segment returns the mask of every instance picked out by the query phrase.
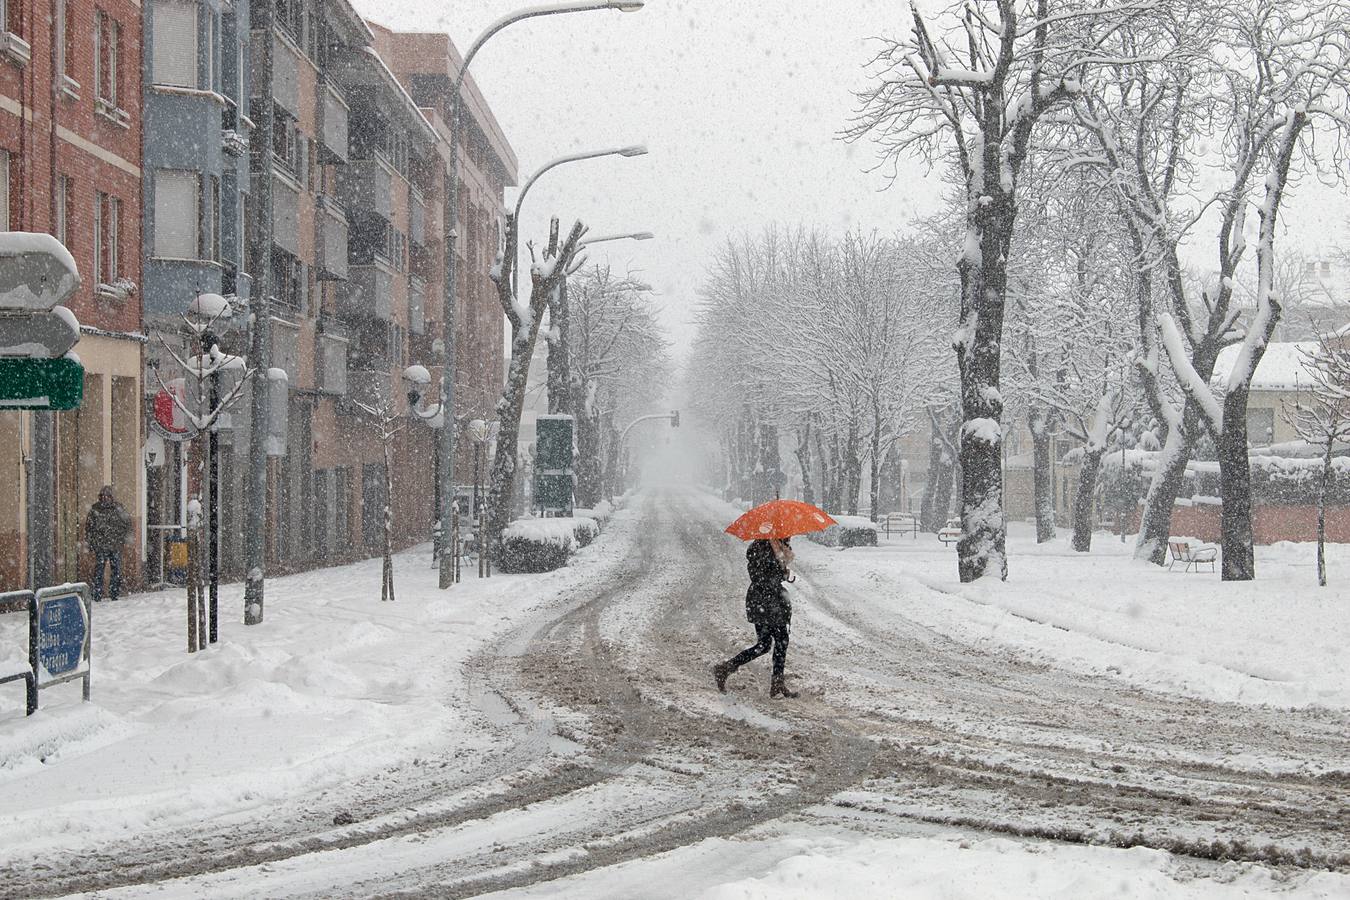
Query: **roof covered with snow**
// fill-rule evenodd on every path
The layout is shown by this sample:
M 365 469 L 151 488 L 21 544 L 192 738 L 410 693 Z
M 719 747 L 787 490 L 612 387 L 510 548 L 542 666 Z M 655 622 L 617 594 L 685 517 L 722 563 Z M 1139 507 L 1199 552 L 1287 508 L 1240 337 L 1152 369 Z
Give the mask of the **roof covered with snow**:
M 1259 391 L 1289 391 L 1309 387 L 1312 379 L 1303 366 L 1308 354 L 1317 351 L 1318 342 L 1314 341 L 1296 342 L 1273 342 L 1269 344 L 1252 378 L 1251 389 Z M 1216 361 L 1211 384 L 1225 384 L 1242 345 L 1235 345 L 1222 349 Z

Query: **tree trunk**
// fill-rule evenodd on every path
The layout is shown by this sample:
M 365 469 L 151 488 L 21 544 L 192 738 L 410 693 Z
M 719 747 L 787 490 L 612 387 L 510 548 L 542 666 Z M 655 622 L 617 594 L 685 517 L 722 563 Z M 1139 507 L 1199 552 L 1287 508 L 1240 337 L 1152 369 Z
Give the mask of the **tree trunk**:
M 1001 421 L 1004 406 L 1000 390 L 1001 343 L 1007 283 L 1007 264 L 1015 215 L 1013 185 L 1001 180 L 1007 160 L 1003 159 L 999 141 L 989 140 L 982 149 L 981 179 L 968 184 L 967 249 L 957 266 L 961 284 L 961 319 L 955 346 L 959 372 L 962 410 L 962 426 L 960 446 L 962 536 L 957 544 L 959 579 L 966 584 L 989 575 L 1007 580 Z M 984 133 L 998 133 L 991 126 Z
M 803 501 L 812 504 L 816 503 L 811 470 L 812 460 L 810 441 L 811 437 L 811 424 L 809 419 L 804 428 L 799 429 L 795 454 L 801 472 Z
M 496 449 L 492 461 L 488 502 L 489 513 L 488 530 L 488 546 L 496 548 L 502 532 L 511 520 L 517 465 L 520 420 L 522 416 L 530 361 L 538 330 L 529 326 L 515 329 L 505 388 L 496 408 L 499 425 Z
M 1049 430 L 1048 416 L 1044 407 L 1034 404 L 1028 415 L 1028 426 L 1033 440 L 1033 488 L 1037 543 L 1046 543 L 1056 538 L 1054 484 L 1052 469 L 1052 436 Z
M 871 438 L 871 447 L 869 475 L 870 479 L 869 490 L 870 515 L 871 521 L 876 522 L 880 504 L 880 489 L 882 462 L 881 453 L 881 440 L 882 418 L 880 407 L 874 401 L 873 410 L 873 426 Z
M 603 480 L 601 450 L 601 433 L 599 417 L 595 410 L 581 405 L 581 415 L 576 418 L 577 437 L 576 492 L 580 505 L 586 508 L 594 508 L 601 500 L 603 489 Z
M 946 445 L 945 426 L 936 413 L 930 411 L 930 435 L 927 479 L 920 511 L 920 527 L 923 532 L 935 533 L 944 526 L 949 505 L 952 482 L 951 456 Z
M 382 601 L 394 601 L 394 589 L 392 555 L 392 497 L 393 491 L 391 438 L 385 435 L 382 439 L 383 449 L 384 477 L 386 494 L 383 507 L 383 517 L 384 533 L 383 538 Z M 388 428 L 393 423 L 382 423 L 382 428 Z
M 1317 565 L 1319 586 L 1325 587 L 1327 583 L 1325 560 L 1325 519 L 1326 499 L 1332 476 L 1332 453 L 1333 443 L 1332 436 L 1328 435 L 1326 452 L 1323 461 L 1323 468 L 1318 498 L 1317 553 Z
M 1198 427 L 1197 418 L 1187 401 L 1182 424 L 1170 429 L 1156 463 L 1156 467 L 1145 500 L 1134 557 L 1163 567 L 1167 563 L 1171 516 L 1177 498 L 1181 492 L 1187 467 L 1192 454 L 1194 428 Z
M 817 456 L 820 461 L 820 466 L 822 489 L 822 503 L 826 512 L 837 512 L 839 508 L 838 503 L 838 483 L 832 464 L 832 456 L 827 454 L 821 429 L 816 430 Z M 832 438 L 832 442 L 837 451 L 837 438 Z
M 550 332 L 548 336 L 547 375 L 548 409 L 550 414 L 564 414 L 577 416 L 577 409 L 573 406 L 574 395 L 570 367 L 570 314 L 566 278 L 564 278 L 550 297 Z
M 1093 532 L 1093 509 L 1096 484 L 1103 456 L 1105 452 L 1104 447 L 1085 450 L 1080 470 L 1077 495 L 1074 500 L 1072 549 L 1077 552 L 1090 552 Z M 1122 468 L 1122 480 L 1125 475 Z
M 1250 467 L 1246 421 L 1247 390 L 1243 388 L 1226 394 L 1224 402 L 1224 424 L 1217 443 L 1217 450 L 1220 474 L 1222 580 L 1252 580 L 1254 576 L 1254 555 L 1252 541 Z
M 841 471 L 843 496 L 841 500 L 841 508 L 846 508 L 847 514 L 857 516 L 861 490 L 862 470 L 861 447 L 862 441 L 857 422 L 851 422 L 845 443 Z

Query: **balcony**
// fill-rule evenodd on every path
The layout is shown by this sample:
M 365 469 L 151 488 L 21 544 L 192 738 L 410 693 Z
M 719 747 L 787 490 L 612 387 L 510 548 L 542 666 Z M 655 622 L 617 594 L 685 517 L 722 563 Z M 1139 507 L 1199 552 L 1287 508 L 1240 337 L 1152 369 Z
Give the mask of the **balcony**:
M 348 260 L 349 226 L 345 215 L 334 199 L 320 194 L 318 203 L 321 214 L 317 216 L 317 244 L 319 251 L 317 255 L 316 278 L 320 280 L 343 280 L 349 277 Z
M 285 250 L 293 256 L 299 256 L 299 187 L 289 179 L 279 174 L 274 174 L 272 188 L 273 240 L 275 245 Z
M 425 202 L 420 194 L 413 189 L 410 193 L 410 228 L 409 235 L 411 242 L 420 248 L 426 248 L 426 209 Z
M 325 163 L 348 163 L 349 129 L 349 108 L 347 103 L 335 89 L 325 81 L 318 91 L 317 113 L 318 119 L 319 144 Z
M 229 157 L 242 158 L 249 151 L 249 141 L 248 130 L 241 121 L 238 109 L 233 103 L 228 103 L 222 110 L 222 149 Z
M 393 284 L 394 274 L 391 267 L 380 258 L 373 263 L 349 266 L 349 279 L 339 292 L 339 307 L 343 315 L 355 319 L 366 319 L 373 318 L 387 322 L 392 319 L 393 303 Z
M 425 329 L 426 282 L 418 276 L 411 276 L 409 283 L 409 330 L 414 335 L 424 335 Z
M 372 213 L 387 222 L 391 220 L 392 212 L 393 171 L 381 158 L 375 157 L 370 159 L 351 160 L 348 165 L 338 170 L 339 198 L 349 212 L 355 214 Z
M 272 43 L 273 76 L 272 92 L 274 100 L 295 118 L 300 119 L 299 84 L 299 76 L 301 61 L 298 53 L 289 42 L 275 34 L 271 37 Z M 262 58 L 261 42 L 269 38 L 263 32 L 255 31 L 252 35 L 251 59 L 258 60 Z
M 319 390 L 324 393 L 335 395 L 346 395 L 348 391 L 348 358 L 349 340 L 330 325 L 319 336 Z

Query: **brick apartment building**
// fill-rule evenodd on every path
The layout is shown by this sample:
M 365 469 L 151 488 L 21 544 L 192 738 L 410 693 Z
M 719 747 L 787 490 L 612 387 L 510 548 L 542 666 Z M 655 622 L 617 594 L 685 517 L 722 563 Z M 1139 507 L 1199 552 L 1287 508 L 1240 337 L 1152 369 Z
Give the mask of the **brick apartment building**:
M 141 6 L 129 0 L 0 0 L 0 229 L 51 233 L 69 246 L 84 282 L 77 295 L 67 302 L 83 327 L 76 350 L 85 370 L 84 401 L 80 410 L 56 413 L 0 412 L 0 584 L 7 588 L 27 583 L 26 460 L 35 415 L 54 416 L 55 443 L 54 576 L 57 581 L 81 579 L 89 573 L 81 541 L 83 517 L 102 486 L 110 483 L 136 521 L 137 551 L 143 543 L 141 432 L 142 357 L 141 242 Z M 140 552 L 126 553 L 126 574 L 135 579 Z
M 392 396 L 403 404 L 402 371 L 413 362 L 427 367 L 439 383 L 447 223 L 448 111 L 441 106 L 457 58 L 446 35 L 404 35 L 366 24 L 345 0 L 291 0 L 276 4 L 269 33 L 252 26 L 250 58 L 258 60 L 263 41 L 271 41 L 272 76 L 266 84 L 256 63 L 246 73 L 252 123 L 264 121 L 258 105 L 270 93 L 273 109 L 272 133 L 252 132 L 249 200 L 259 195 L 259 146 L 269 140 L 273 156 L 270 211 L 248 207 L 245 218 L 271 213 L 272 246 L 258 246 L 250 229 L 239 286 L 262 266 L 269 266 L 269 365 L 287 372 L 285 440 L 268 460 L 267 566 L 274 573 L 338 562 L 379 552 L 385 485 L 375 423 L 357 405 Z M 457 413 L 471 417 L 487 415 L 501 389 L 503 320 L 489 278 L 505 187 L 515 181 L 515 157 L 477 89 L 469 87 L 468 137 L 461 151 L 460 280 Z M 396 440 L 392 504 L 397 544 L 426 540 L 436 513 L 437 440 L 433 429 L 411 420 Z M 239 404 L 222 458 L 222 564 L 226 572 L 242 572 L 246 468 L 250 426 L 247 403 Z M 471 471 L 471 455 L 465 446 L 458 455 L 458 473 Z

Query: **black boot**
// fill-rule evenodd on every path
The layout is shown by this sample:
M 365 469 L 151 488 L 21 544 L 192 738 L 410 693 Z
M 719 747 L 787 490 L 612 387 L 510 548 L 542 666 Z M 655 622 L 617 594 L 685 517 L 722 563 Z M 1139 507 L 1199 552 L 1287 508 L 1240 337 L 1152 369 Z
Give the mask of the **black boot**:
M 771 698 L 782 697 L 788 699 L 798 698 L 799 692 L 793 691 L 787 688 L 783 677 L 772 678 L 770 696 Z
M 731 666 L 724 662 L 713 666 L 712 671 L 715 682 L 719 692 L 726 693 L 726 680 L 733 670 Z

